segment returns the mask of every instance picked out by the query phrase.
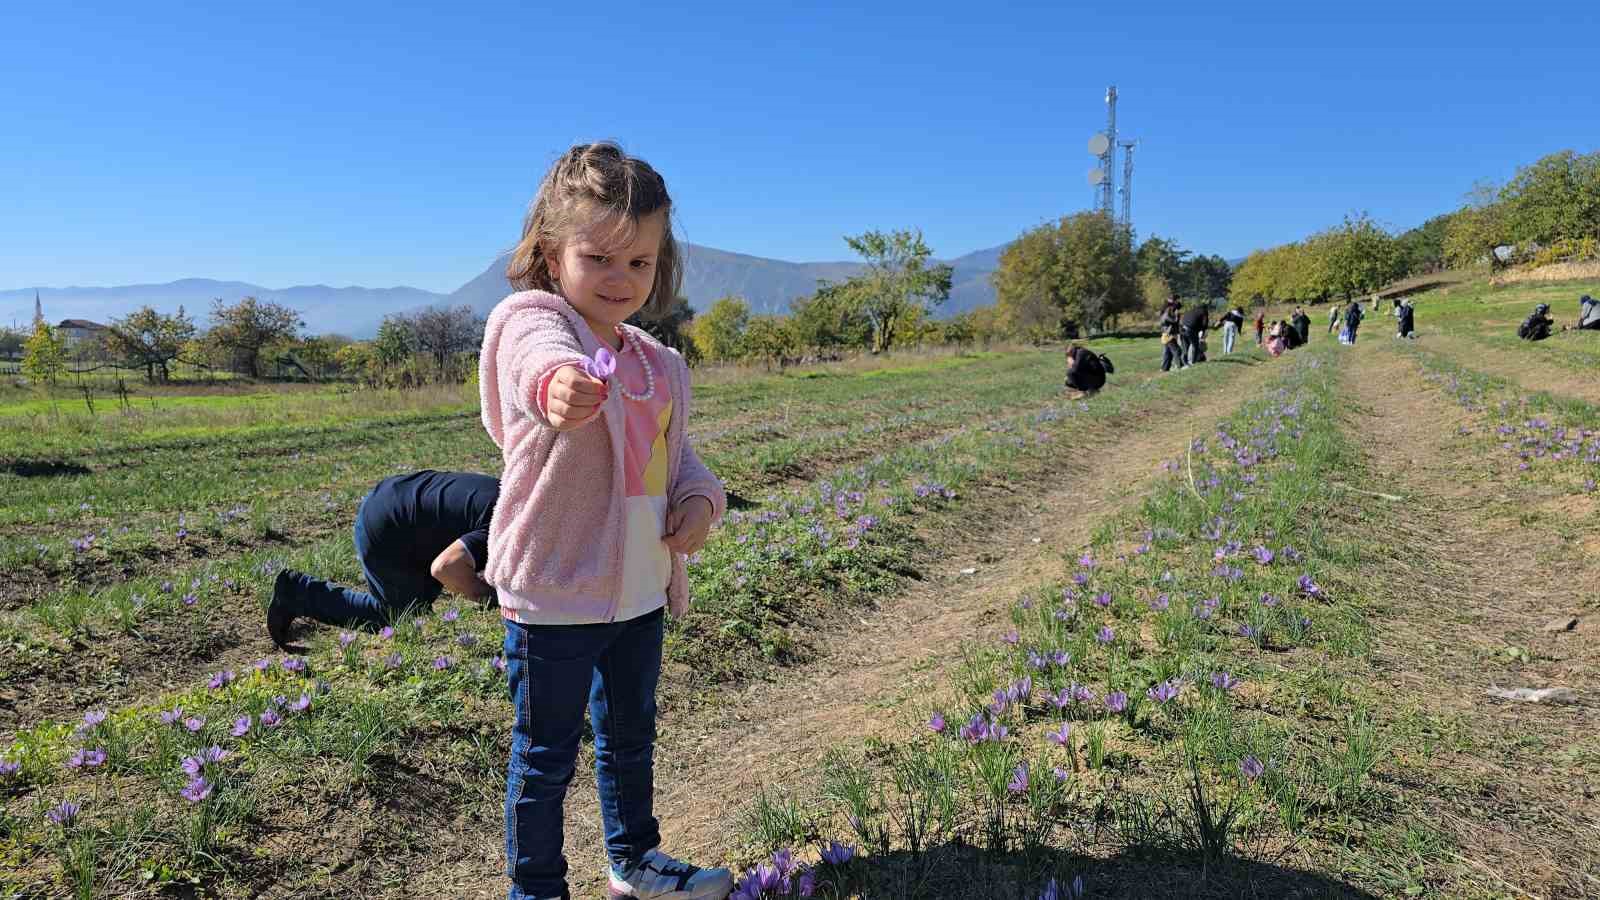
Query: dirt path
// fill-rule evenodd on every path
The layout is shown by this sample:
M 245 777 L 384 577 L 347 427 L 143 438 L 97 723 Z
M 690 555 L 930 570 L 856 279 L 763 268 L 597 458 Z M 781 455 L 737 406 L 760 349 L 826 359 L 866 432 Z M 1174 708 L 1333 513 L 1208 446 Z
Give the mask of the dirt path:
M 1440 353 L 1458 363 L 1481 372 L 1509 379 L 1528 391 L 1546 391 L 1579 399 L 1594 404 L 1600 404 L 1600 381 L 1586 377 L 1575 369 L 1541 358 L 1534 347 L 1525 352 L 1517 352 L 1459 335 L 1431 333 L 1419 338 L 1419 345 L 1424 349 Z M 1600 347 L 1600 340 L 1595 340 L 1595 346 Z
M 1600 566 L 1593 562 L 1600 547 L 1600 522 L 1590 497 L 1540 495 L 1540 487 L 1508 477 L 1504 460 L 1484 455 L 1478 438 L 1458 433 L 1482 424 L 1421 379 L 1415 363 L 1380 345 L 1357 352 L 1347 384 L 1358 412 L 1352 423 L 1381 482 L 1374 489 L 1406 498 L 1382 511 L 1388 532 L 1372 534 L 1388 553 L 1377 553 L 1370 583 L 1387 585 L 1390 602 L 1378 627 L 1374 663 L 1396 692 L 1432 715 L 1460 724 L 1462 737 L 1441 742 L 1429 761 L 1428 790 L 1418 790 L 1434 824 L 1452 835 L 1462 852 L 1452 863 L 1491 889 L 1519 897 L 1600 896 L 1600 806 L 1592 776 L 1600 755 L 1594 674 L 1600 670 Z M 1566 705 L 1512 703 L 1485 696 L 1489 687 L 1572 687 L 1580 701 Z M 1552 618 L 1577 614 L 1577 629 L 1556 634 L 1541 630 Z M 1532 658 L 1522 662 L 1508 648 L 1523 648 Z
M 763 785 L 804 793 L 818 775 L 818 761 L 834 746 L 857 746 L 864 738 L 914 726 L 897 710 L 941 685 L 961 642 L 997 628 L 1003 611 L 1021 592 L 1063 572 L 1066 562 L 1113 510 L 1140 497 L 1144 483 L 1192 437 L 1206 432 L 1279 370 L 1273 364 L 1257 364 L 1221 390 L 1201 393 L 1183 414 L 1158 413 L 1099 441 L 1093 452 L 1078 454 L 1041 493 L 1024 488 L 1002 515 L 933 540 L 950 549 L 919 585 L 884 603 L 824 644 L 833 651 L 779 682 L 752 685 L 713 713 L 670 724 L 658 748 L 658 809 L 666 849 L 700 862 L 729 858 L 736 815 Z M 583 780 L 569 792 L 567 839 L 575 897 L 602 892 L 600 879 L 586 880 L 586 874 L 603 871 L 599 819 L 591 781 Z

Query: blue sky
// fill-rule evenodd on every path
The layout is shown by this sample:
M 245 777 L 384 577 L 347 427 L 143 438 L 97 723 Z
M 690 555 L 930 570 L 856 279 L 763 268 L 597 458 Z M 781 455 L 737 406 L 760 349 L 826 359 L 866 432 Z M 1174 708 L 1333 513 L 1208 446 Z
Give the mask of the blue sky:
M 0 18 L 0 288 L 157 282 L 192 276 L 237 279 L 274 287 L 303 283 L 455 289 L 516 240 L 522 213 L 549 161 L 574 141 L 612 137 L 665 174 L 687 239 L 723 249 L 794 260 L 849 258 L 840 236 L 874 228 L 921 227 L 937 254 L 950 257 L 1005 242 L 1027 227 L 1089 205 L 1087 137 L 1103 126 L 1105 85 L 1118 84 L 1120 131 L 1140 139 L 1133 202 L 1136 229 L 1229 257 L 1304 235 L 1360 208 L 1401 229 L 1454 206 L 1477 179 L 1503 179 L 1547 151 L 1600 148 L 1600 14 L 1595 3 L 1391 3 L 1080 6 L 991 4 L 820 5 L 736 4 L 433 4 L 424 12 L 393 4 L 31 4 Z

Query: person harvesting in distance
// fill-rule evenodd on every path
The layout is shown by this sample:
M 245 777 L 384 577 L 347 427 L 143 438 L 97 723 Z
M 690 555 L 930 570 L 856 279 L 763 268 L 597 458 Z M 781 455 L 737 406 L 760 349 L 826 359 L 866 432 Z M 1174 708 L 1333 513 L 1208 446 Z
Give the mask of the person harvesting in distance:
M 1308 343 L 1311 324 L 1309 316 L 1304 312 L 1303 308 L 1297 307 L 1290 321 L 1292 326 L 1297 333 L 1298 339 L 1295 346 L 1301 346 Z
M 354 591 L 294 570 L 280 570 L 265 618 L 270 636 L 276 646 L 285 647 L 293 621 L 299 616 L 334 625 L 383 627 L 413 604 L 429 605 L 446 588 L 462 596 L 483 597 L 492 591 L 478 574 L 485 568 L 490 520 L 499 491 L 499 480 L 487 475 L 426 470 L 381 480 L 362 501 L 353 528 L 354 543 L 370 592 Z
M 1256 342 L 1259 347 L 1263 344 L 1263 338 L 1265 327 L 1265 316 L 1264 311 L 1259 312 L 1255 322 L 1255 328 Z
M 1223 335 L 1224 354 L 1231 354 L 1238 336 L 1244 325 L 1244 315 L 1241 309 L 1236 307 L 1224 314 L 1221 320 Z
M 1079 392 L 1081 396 L 1091 396 L 1105 386 L 1107 373 L 1114 372 L 1114 367 L 1108 357 L 1095 353 L 1077 345 L 1072 345 L 1066 352 L 1067 368 L 1065 387 Z
M 503 452 L 502 489 L 489 530 L 487 582 L 496 588 L 506 629 L 505 658 L 515 714 L 505 802 L 507 864 L 511 899 L 569 897 L 563 851 L 563 802 L 577 759 L 586 704 L 592 721 L 596 779 L 608 855 L 608 896 L 686 900 L 724 899 L 733 887 L 729 870 L 698 868 L 664 854 L 653 804 L 656 691 L 661 665 L 665 608 L 680 617 L 689 607 L 686 555 L 698 551 L 727 505 L 724 489 L 687 442 L 690 378 L 682 356 L 624 321 L 635 312 L 660 313 L 678 293 L 682 263 L 671 230 L 672 203 L 663 179 L 649 164 L 608 143 L 574 145 L 555 162 L 542 181 L 506 273 L 515 290 L 489 315 L 480 360 L 481 415 L 486 430 Z
M 1208 309 L 1205 303 L 1196 302 L 1192 308 L 1184 313 L 1180 321 L 1179 337 L 1185 366 L 1192 366 L 1204 360 L 1204 335 L 1208 328 Z
M 1397 338 L 1414 339 L 1414 310 L 1409 299 L 1400 300 L 1396 311 L 1397 317 Z
M 1359 300 L 1352 300 L 1349 305 L 1344 315 L 1346 339 L 1341 342 L 1351 345 L 1356 343 L 1358 330 L 1364 315 Z
M 1575 327 L 1580 330 L 1600 330 L 1600 302 L 1589 295 L 1584 295 L 1579 299 L 1580 311 L 1578 323 Z
M 1269 355 L 1275 358 L 1282 355 L 1288 347 L 1286 334 L 1289 330 L 1288 324 L 1280 320 L 1272 325 L 1265 342 L 1265 348 Z
M 1330 303 L 1328 322 L 1328 333 L 1332 334 L 1338 326 L 1341 316 L 1340 308 L 1337 303 Z
M 1534 311 L 1519 327 L 1517 333 L 1519 338 L 1531 341 L 1543 340 L 1549 337 L 1555 320 L 1549 314 L 1549 305 L 1542 303 L 1536 305 Z
M 1183 359 L 1179 337 L 1181 314 L 1181 303 L 1176 296 L 1170 296 L 1158 319 L 1158 328 L 1161 332 L 1162 350 L 1162 359 L 1161 370 L 1165 372 L 1170 371 L 1175 362 L 1181 370 L 1186 364 Z

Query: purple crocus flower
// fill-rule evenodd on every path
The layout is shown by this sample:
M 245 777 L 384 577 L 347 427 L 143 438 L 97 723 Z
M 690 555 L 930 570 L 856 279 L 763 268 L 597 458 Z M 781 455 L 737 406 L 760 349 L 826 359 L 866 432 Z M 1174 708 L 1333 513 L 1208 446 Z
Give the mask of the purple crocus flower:
M 1262 634 L 1261 629 L 1248 624 L 1242 624 L 1239 628 L 1238 633 L 1243 637 L 1250 640 L 1256 640 L 1260 638 Z
M 460 613 L 458 608 L 452 607 L 444 612 L 441 616 L 442 621 L 449 623 L 457 621 L 459 618 Z
M 68 801 L 64 801 L 49 811 L 46 816 L 49 821 L 61 827 L 65 827 L 71 824 L 77 817 L 81 808 L 80 804 Z
M 1307 595 L 1314 598 L 1319 598 L 1323 595 L 1321 589 L 1315 582 L 1309 574 L 1302 574 L 1298 580 L 1298 585 L 1301 591 Z
M 503 673 L 506 668 L 506 662 L 503 656 L 497 654 L 491 661 L 491 664 L 495 671 Z
M 196 605 L 198 601 L 197 595 L 193 593 L 186 593 L 182 598 L 181 602 L 186 607 L 192 607 Z
M 1104 699 L 1104 703 L 1108 711 L 1114 714 L 1122 714 L 1127 708 L 1128 697 L 1126 693 L 1122 691 L 1116 691 L 1108 694 Z
M 931 717 L 928 724 L 929 729 L 936 733 L 943 733 L 946 727 L 946 721 L 941 714 L 935 712 Z
M 195 776 L 181 792 L 182 797 L 192 804 L 197 804 L 209 797 L 212 791 L 212 786 L 204 777 Z
M 1097 632 L 1095 637 L 1098 642 L 1102 644 L 1109 644 L 1113 642 L 1115 638 L 1115 633 L 1113 629 L 1108 626 L 1102 626 Z
M 282 660 L 281 665 L 284 671 L 292 673 L 302 673 L 306 671 L 307 665 L 305 661 L 297 657 L 287 657 Z
M 457 643 L 464 648 L 470 648 L 476 645 L 478 640 L 476 636 L 470 633 L 463 633 L 457 637 Z
M 1020 637 L 1016 629 L 1012 628 L 1007 631 L 1001 638 L 1003 642 L 1009 645 L 1014 645 L 1018 643 Z
M 281 716 L 274 708 L 269 706 L 259 715 L 259 722 L 262 727 L 275 728 L 281 724 Z
M 1247 755 L 1240 761 L 1240 772 L 1248 778 L 1253 780 L 1260 777 L 1264 772 L 1265 767 L 1261 760 L 1253 755 Z
M 198 732 L 205 726 L 206 720 L 204 716 L 195 715 L 183 719 L 183 725 L 189 732 L 194 733 Z
M 1259 602 L 1264 606 L 1269 607 L 1275 607 L 1279 601 L 1276 597 L 1269 593 L 1263 593 Z
M 1160 612 L 1166 611 L 1169 607 L 1170 603 L 1170 599 L 1168 594 L 1163 593 L 1157 595 L 1150 603 L 1151 608 L 1155 611 Z
M 1147 695 L 1151 700 L 1159 704 L 1164 704 L 1176 698 L 1179 692 L 1179 688 L 1173 681 L 1169 680 L 1159 683 L 1148 690 Z
M 1090 553 L 1084 553 L 1078 561 L 1078 565 L 1083 568 L 1091 570 L 1096 567 L 1096 561 Z
M 1071 730 L 1070 723 L 1063 722 L 1058 730 L 1045 733 L 1046 737 L 1056 744 L 1063 746 L 1069 743 Z
M 0 781 L 8 780 L 18 775 L 22 765 L 18 762 L 0 760 Z
M 248 733 L 252 725 L 252 717 L 247 714 L 236 719 L 230 733 L 235 737 L 243 737 Z
M 1109 607 L 1112 602 L 1112 595 L 1108 592 L 1103 592 L 1095 596 L 1094 601 L 1099 607 L 1104 608 Z
M 1007 784 L 1008 789 L 1015 793 L 1021 793 L 1026 791 L 1028 786 L 1029 774 L 1028 764 L 1025 760 L 1015 768 L 1013 774 L 1011 781 Z
M 441 671 L 451 668 L 451 660 L 445 656 L 438 656 L 433 663 L 433 669 Z
M 824 862 L 834 866 L 842 866 L 854 858 L 856 851 L 853 846 L 841 844 L 836 841 L 830 840 L 828 847 L 821 849 L 821 857 Z
M 1068 780 L 1071 775 L 1070 771 L 1062 767 L 1058 766 L 1053 769 L 1053 774 L 1057 781 L 1064 782 Z
M 617 364 L 615 354 L 607 347 L 601 346 L 596 352 L 593 358 L 585 358 L 582 367 L 584 372 L 594 379 L 603 382 L 607 381 L 615 371 Z
M 1264 546 L 1258 546 L 1254 549 L 1253 554 L 1258 562 L 1264 566 L 1269 565 L 1275 560 L 1275 555 L 1272 550 Z
M 349 645 L 356 640 L 356 635 L 347 631 L 341 631 L 338 636 L 338 642 L 341 650 L 348 649 Z
M 392 639 L 395 633 L 393 627 L 389 626 L 385 626 L 378 632 L 378 636 L 382 639 L 387 640 Z
M 1210 679 L 1213 686 L 1222 691 L 1230 691 L 1237 687 L 1241 682 L 1229 673 L 1224 671 L 1213 674 Z
M 179 706 L 172 709 L 163 711 L 159 715 L 160 722 L 164 725 L 173 725 L 180 722 L 183 717 L 183 712 Z
M 213 675 L 208 682 L 208 687 L 213 690 L 220 689 L 235 680 L 235 673 L 231 670 L 224 670 Z
M 294 712 L 303 712 L 309 709 L 312 704 L 312 699 L 310 695 L 306 693 L 302 693 L 298 699 L 289 705 L 289 709 Z
M 1086 573 L 1080 572 L 1073 576 L 1073 582 L 1080 587 L 1087 585 L 1089 581 L 1089 577 Z
M 385 659 L 385 667 L 388 669 L 397 669 L 402 663 L 402 655 L 398 652 L 393 652 Z
M 270 659 L 264 658 L 260 658 L 252 665 L 258 673 L 264 674 L 270 669 L 272 664 Z
M 85 729 L 92 729 L 98 726 L 106 720 L 107 716 L 106 711 L 87 711 L 84 716 L 83 722 Z

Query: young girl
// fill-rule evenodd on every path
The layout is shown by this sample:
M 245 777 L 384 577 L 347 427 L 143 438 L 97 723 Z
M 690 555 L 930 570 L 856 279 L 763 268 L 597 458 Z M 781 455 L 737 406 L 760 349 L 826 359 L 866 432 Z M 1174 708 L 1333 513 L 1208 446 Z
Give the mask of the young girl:
M 610 866 L 609 897 L 723 900 L 733 881 L 727 869 L 700 869 L 663 854 L 652 804 L 657 679 L 661 663 L 664 606 L 681 616 L 688 608 L 685 556 L 699 549 L 726 506 L 723 489 L 685 440 L 690 376 L 680 355 L 623 321 L 639 309 L 662 310 L 676 295 L 682 266 L 670 226 L 671 202 L 662 179 L 648 164 L 607 143 L 576 145 L 554 164 L 541 185 L 506 274 L 516 289 L 489 316 L 480 363 L 482 422 L 503 453 L 502 487 L 490 528 L 485 580 L 496 587 L 506 626 L 505 653 L 515 716 L 506 801 L 508 875 L 511 899 L 568 897 L 563 840 L 563 799 L 575 768 L 586 703 L 594 731 L 595 770 Z

